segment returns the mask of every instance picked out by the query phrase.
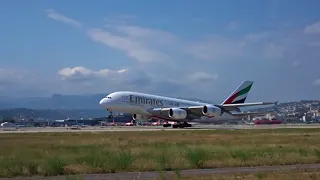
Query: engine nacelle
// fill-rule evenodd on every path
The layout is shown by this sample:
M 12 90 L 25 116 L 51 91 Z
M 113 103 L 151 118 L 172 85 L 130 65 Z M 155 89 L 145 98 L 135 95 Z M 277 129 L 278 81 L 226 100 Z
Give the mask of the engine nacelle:
M 187 116 L 187 112 L 185 110 L 178 108 L 171 108 L 168 113 L 168 115 L 170 118 L 178 120 L 179 119 L 185 119 Z
M 132 115 L 133 120 L 136 120 L 145 121 L 149 120 L 150 117 L 145 115 L 135 114 Z
M 216 117 L 221 116 L 222 112 L 220 108 L 219 107 L 211 106 L 204 106 L 202 110 L 202 113 L 206 116 L 212 116 Z

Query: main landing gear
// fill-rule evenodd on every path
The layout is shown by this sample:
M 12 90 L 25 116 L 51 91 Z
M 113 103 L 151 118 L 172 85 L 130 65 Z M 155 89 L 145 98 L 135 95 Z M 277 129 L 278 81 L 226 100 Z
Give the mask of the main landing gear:
M 168 123 L 167 124 L 163 124 L 163 127 L 170 127 L 172 125 Z
M 192 125 L 187 123 L 188 122 L 183 122 L 181 123 L 173 124 L 172 127 L 175 128 L 179 128 L 192 127 Z M 164 124 L 163 127 L 169 127 L 172 125 L 170 124 Z
M 113 115 L 111 110 L 107 109 L 107 110 L 110 114 L 108 117 L 109 120 L 113 120 Z

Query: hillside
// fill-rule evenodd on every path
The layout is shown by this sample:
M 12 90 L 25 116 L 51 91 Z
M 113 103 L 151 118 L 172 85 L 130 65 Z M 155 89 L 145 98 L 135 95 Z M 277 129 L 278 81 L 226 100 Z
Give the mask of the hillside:
M 65 119 L 69 118 L 72 119 L 82 119 L 80 118 L 87 119 L 97 117 L 105 117 L 109 115 L 108 112 L 101 108 L 102 109 L 73 109 L 75 110 L 67 109 L 38 109 L 18 108 L 13 108 L 9 109 L 0 109 L 0 119 L 5 118 L 10 118 L 14 117 L 16 119 L 50 119 L 48 120 Z
M 281 103 L 277 106 L 273 106 L 264 108 L 252 109 L 249 111 L 256 112 L 261 112 L 268 111 L 275 112 L 279 114 L 285 114 L 283 115 L 294 114 L 301 114 L 309 112 L 313 110 L 316 110 L 320 111 L 320 101 L 318 100 L 304 100 L 300 101 L 295 101 L 291 102 Z
M 101 98 L 105 97 L 105 94 L 83 95 L 65 95 L 55 94 L 50 97 L 46 97 L 24 98 L 8 98 L 8 97 L 0 99 L 0 109 L 11 108 L 21 108 L 42 109 L 99 109 L 101 108 L 98 103 Z
M 18 98 L 0 97 L 0 109 L 17 108 L 43 109 L 74 109 L 72 110 L 79 109 L 101 109 L 101 106 L 99 106 L 99 100 L 106 96 L 106 94 L 81 95 L 67 95 L 55 94 L 50 97 L 46 97 L 24 98 Z M 210 102 L 194 98 L 183 98 L 185 99 L 189 99 L 189 100 L 205 102 L 209 103 Z
M 68 102 L 64 99 L 59 101 L 53 98 L 52 102 L 56 102 L 49 105 L 55 108 L 47 108 L 43 107 L 39 108 L 12 108 L 0 109 L 0 118 L 11 117 L 15 117 L 19 119 L 27 119 L 31 118 L 33 119 L 37 118 L 52 119 L 59 119 L 76 118 L 78 119 L 83 118 L 85 119 L 99 117 L 105 117 L 109 115 L 109 113 L 101 107 L 97 108 L 96 103 L 97 97 L 93 96 L 90 98 L 87 97 L 83 99 L 79 98 L 82 96 L 74 98 L 76 100 L 71 101 L 72 98 L 67 99 L 72 102 Z M 298 114 L 300 115 L 307 112 L 310 112 L 310 108 L 313 110 L 320 110 L 320 101 L 300 101 L 298 102 L 294 102 L 282 103 L 277 106 L 273 106 L 265 108 L 252 109 L 249 111 L 257 112 L 266 111 L 270 111 L 285 115 L 292 114 Z M 64 109 L 55 107 L 59 107 L 59 103 L 65 103 L 64 107 L 69 107 Z M 42 102 L 40 101 L 32 101 L 34 107 L 38 107 L 42 103 L 37 104 L 34 102 Z M 89 103 L 83 103 L 88 99 L 92 101 Z M 75 105 L 80 102 L 86 105 Z M 59 96 L 59 100 L 63 96 Z M 75 106 L 78 108 L 71 108 Z M 47 102 L 51 101 L 47 99 Z M 191 100 L 196 100 L 195 98 Z M 29 101 L 29 105 L 31 104 Z M 87 107 L 89 108 L 82 108 Z

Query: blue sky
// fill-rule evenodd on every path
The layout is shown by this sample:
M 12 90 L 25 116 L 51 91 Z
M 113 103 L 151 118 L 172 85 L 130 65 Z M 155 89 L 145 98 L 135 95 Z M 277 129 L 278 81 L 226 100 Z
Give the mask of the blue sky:
M 53 0 L 41 1 L 32 0 L 28 1 L 6 0 L 1 4 L 0 31 L 0 94 L 7 96 L 47 96 L 54 93 L 71 94 L 104 93 L 120 90 L 131 90 L 170 96 L 205 98 L 212 100 L 221 101 L 237 86 L 244 80 L 255 80 L 253 88 L 247 100 L 274 100 L 287 101 L 305 99 L 320 99 L 320 20 L 319 1 L 311 0 L 307 2 L 300 0 L 264 1 L 248 0 L 244 1 L 218 0 L 204 0 L 200 1 L 182 0 L 171 1 L 159 0 L 120 0 L 72 1 Z

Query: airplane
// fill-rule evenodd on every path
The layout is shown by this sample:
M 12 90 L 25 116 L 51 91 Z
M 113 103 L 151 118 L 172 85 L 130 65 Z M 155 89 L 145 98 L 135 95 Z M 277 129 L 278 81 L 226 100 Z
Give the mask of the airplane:
M 238 118 L 250 115 L 267 114 L 265 113 L 259 113 L 253 112 L 245 113 L 240 110 L 241 107 L 277 104 L 278 101 L 274 102 L 264 102 L 244 103 L 254 81 L 244 81 L 229 95 L 227 99 L 220 104 L 214 104 L 168 97 L 129 91 L 122 91 L 114 92 L 101 99 L 99 103 L 103 108 L 110 112 L 109 118 L 113 118 L 112 113 L 114 111 L 132 114 L 132 118 L 135 120 L 139 120 L 146 121 L 152 118 L 166 120 L 164 121 L 176 122 L 176 124 L 168 123 L 164 124 L 163 127 L 168 127 L 172 125 L 173 128 L 183 128 L 193 126 L 189 123 L 197 119 L 199 122 L 212 121 L 223 118 Z M 232 113 L 233 110 L 239 113 Z

